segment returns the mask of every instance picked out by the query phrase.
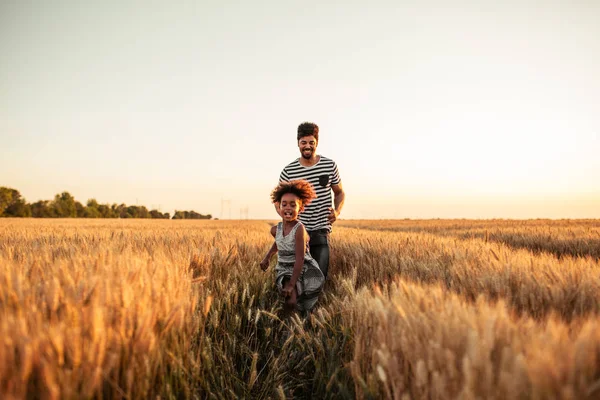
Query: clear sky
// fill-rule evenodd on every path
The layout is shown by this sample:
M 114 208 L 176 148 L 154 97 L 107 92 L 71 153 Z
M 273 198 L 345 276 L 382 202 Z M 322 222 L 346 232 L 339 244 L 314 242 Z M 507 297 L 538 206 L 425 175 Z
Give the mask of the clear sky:
M 240 207 L 248 207 L 249 218 L 277 218 L 268 197 L 283 167 L 299 155 L 295 137 L 297 125 L 306 120 L 320 124 L 319 152 L 337 161 L 347 198 L 342 218 L 473 218 L 600 217 L 600 1 L 299 1 L 191 1 L 187 2 L 45 1 L 0 0 L 0 186 L 16 187 L 30 203 L 66 190 L 84 203 L 91 197 L 102 203 L 123 203 L 160 207 L 162 211 L 193 210 L 218 217 L 240 217 Z M 231 201 L 221 216 L 222 199 Z

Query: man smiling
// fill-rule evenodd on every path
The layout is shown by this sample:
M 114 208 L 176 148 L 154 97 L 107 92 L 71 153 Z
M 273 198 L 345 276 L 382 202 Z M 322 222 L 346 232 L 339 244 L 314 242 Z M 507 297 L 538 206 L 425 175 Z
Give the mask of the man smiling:
M 327 277 L 330 256 L 329 237 L 333 224 L 341 212 L 345 199 L 345 195 L 336 163 L 332 160 L 316 153 L 319 137 L 319 128 L 315 123 L 305 122 L 298 126 L 297 141 L 301 156 L 286 166 L 280 174 L 280 181 L 290 181 L 300 179 L 304 179 L 310 182 L 313 186 L 317 195 L 316 199 L 306 206 L 303 212 L 299 214 L 299 219 L 305 226 L 310 238 L 309 246 L 311 255 L 317 262 L 323 274 Z M 332 190 L 334 195 L 332 208 Z

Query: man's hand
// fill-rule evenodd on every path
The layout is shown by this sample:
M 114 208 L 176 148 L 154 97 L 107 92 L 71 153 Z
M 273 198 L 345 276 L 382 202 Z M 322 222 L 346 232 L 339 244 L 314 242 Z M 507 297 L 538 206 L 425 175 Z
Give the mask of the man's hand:
M 262 271 L 266 271 L 268 269 L 270 262 L 271 261 L 267 258 L 264 258 L 260 263 L 260 267 Z
M 289 280 L 283 288 L 282 287 L 281 294 L 282 294 L 284 298 L 288 298 L 292 296 L 294 288 L 294 285 L 289 282 Z
M 332 224 L 336 221 L 339 214 L 335 209 L 330 207 L 329 209 L 330 213 L 327 218 L 328 222 Z

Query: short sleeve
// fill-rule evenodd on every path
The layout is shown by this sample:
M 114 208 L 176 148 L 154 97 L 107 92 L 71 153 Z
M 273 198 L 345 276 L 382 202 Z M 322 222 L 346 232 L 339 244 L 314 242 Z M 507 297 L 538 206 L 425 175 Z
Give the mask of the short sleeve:
M 333 161 L 331 176 L 331 184 L 334 185 L 340 184 L 341 180 L 338 169 L 337 164 L 334 162 Z
M 289 177 L 285 168 L 280 172 L 279 182 L 289 182 Z

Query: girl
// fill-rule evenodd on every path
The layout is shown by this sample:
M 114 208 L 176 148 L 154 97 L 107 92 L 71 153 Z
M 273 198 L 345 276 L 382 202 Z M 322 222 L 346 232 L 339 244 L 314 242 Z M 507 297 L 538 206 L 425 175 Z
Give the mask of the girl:
M 324 276 L 316 261 L 312 257 L 307 246 L 309 238 L 304 226 L 298 219 L 298 215 L 310 201 L 317 197 L 311 184 L 305 180 L 296 180 L 288 182 L 281 182 L 271 193 L 271 199 L 274 204 L 279 204 L 279 211 L 283 221 L 271 228 L 271 233 L 276 241 L 260 264 L 262 269 L 266 270 L 273 254 L 278 253 L 278 262 L 275 270 L 276 274 L 276 284 L 281 294 L 285 299 L 285 305 L 288 310 L 297 309 L 301 311 L 309 311 L 314 307 L 325 280 Z

